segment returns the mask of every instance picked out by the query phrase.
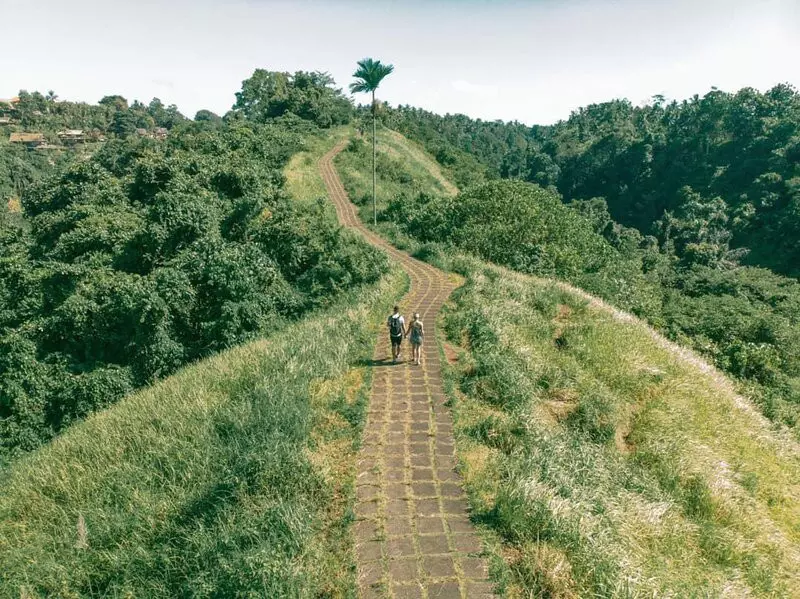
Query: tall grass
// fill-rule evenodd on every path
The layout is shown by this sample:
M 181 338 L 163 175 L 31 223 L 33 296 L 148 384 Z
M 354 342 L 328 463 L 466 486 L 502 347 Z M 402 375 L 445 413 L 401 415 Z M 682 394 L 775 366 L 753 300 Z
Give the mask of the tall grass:
M 453 195 L 458 191 L 442 174 L 436 162 L 411 142 L 395 132 L 387 129 L 380 129 L 378 133 L 377 156 L 377 205 L 379 214 L 387 206 L 390 201 L 399 196 L 409 197 L 421 192 L 439 195 Z M 364 136 L 363 138 L 352 138 L 347 148 L 336 157 L 335 162 L 344 187 L 352 201 L 359 207 L 362 220 L 366 223 L 372 222 L 372 164 L 371 137 Z
M 371 356 L 375 324 L 402 290 L 405 278 L 395 271 L 374 287 L 355 290 L 328 310 L 287 327 L 270 338 L 244 345 L 189 367 L 158 384 L 127 397 L 113 408 L 86 419 L 50 444 L 12 464 L 3 476 L 0 498 L 0 596 L 223 597 L 244 596 L 295 597 L 352 595 L 354 583 L 348 536 L 354 461 L 364 414 L 369 371 L 349 366 Z
M 354 136 L 354 128 L 350 126 L 342 126 L 313 135 L 309 135 L 304 138 L 304 150 L 293 155 L 283 170 L 285 181 L 285 189 L 296 203 L 309 205 L 327 197 L 327 192 L 317 164 L 320 157 L 341 141 Z M 330 204 L 332 218 L 335 218 L 335 211 Z
M 468 259 L 440 257 L 439 261 L 467 277 L 445 318 L 448 337 L 465 348 L 460 362 L 449 373 L 456 414 L 457 442 L 476 518 L 494 539 L 494 561 L 509 597 L 666 596 L 800 596 L 800 453 L 795 442 L 778 436 L 727 387 L 655 342 L 643 323 L 616 320 L 611 313 L 556 285 Z
M 733 389 L 655 340 L 652 331 L 634 318 L 619 320 L 612 312 L 561 286 L 454 254 L 451 248 L 416 242 L 391 223 L 379 222 L 378 231 L 393 243 L 438 266 L 463 275 L 468 283 L 456 292 L 444 321 L 450 342 L 462 346 L 462 357 L 445 375 L 454 406 L 458 450 L 476 520 L 486 534 L 493 557 L 493 571 L 509 597 L 627 597 L 650 596 L 701 597 L 731 596 L 800 597 L 800 450 L 795 440 L 772 429 Z M 436 183 L 422 175 L 427 169 L 409 154 L 395 164 L 387 151 L 388 166 L 379 182 L 379 208 L 404 190 L 401 179 L 413 179 L 415 192 L 439 193 Z M 344 185 L 354 197 L 367 197 L 367 162 L 358 147 L 337 158 Z

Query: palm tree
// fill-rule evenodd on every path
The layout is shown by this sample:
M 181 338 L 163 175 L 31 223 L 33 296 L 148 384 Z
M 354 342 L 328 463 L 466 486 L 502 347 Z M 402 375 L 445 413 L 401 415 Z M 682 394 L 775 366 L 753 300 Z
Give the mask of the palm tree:
M 367 92 L 371 92 L 372 96 L 372 108 L 373 134 L 372 138 L 373 146 L 373 212 L 374 224 L 377 224 L 376 191 L 376 109 L 375 92 L 382 80 L 394 70 L 394 66 L 390 64 L 385 65 L 371 58 L 366 58 L 357 62 L 358 68 L 353 75 L 357 80 L 350 85 L 350 89 L 352 93 Z

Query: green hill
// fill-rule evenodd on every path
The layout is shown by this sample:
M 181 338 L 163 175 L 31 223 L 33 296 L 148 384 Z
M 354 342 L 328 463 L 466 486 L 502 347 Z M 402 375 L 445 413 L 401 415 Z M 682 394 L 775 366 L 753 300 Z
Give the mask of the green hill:
M 452 392 L 457 412 L 456 433 L 476 519 L 495 537 L 494 556 L 509 596 L 794 596 L 800 586 L 800 445 L 786 434 L 779 434 L 730 383 L 689 352 L 669 343 L 642 323 L 564 285 L 523 275 L 461 258 L 448 264 L 468 278 L 446 318 L 447 335 L 466 349 L 452 371 Z
M 441 193 L 437 186 L 420 174 L 427 171 L 408 154 L 409 167 L 398 163 L 385 171 L 378 218 L 380 231 L 398 244 L 411 250 L 423 243 L 451 247 L 526 273 L 565 280 L 643 318 L 672 339 L 694 348 L 731 376 L 770 420 L 793 429 L 800 440 L 800 283 L 794 278 L 783 276 L 760 267 L 738 266 L 724 257 L 717 262 L 692 261 L 675 254 L 676 244 L 682 243 L 685 251 L 729 256 L 735 250 L 726 242 L 725 221 L 698 197 L 687 200 L 691 206 L 670 223 L 672 242 L 664 244 L 654 237 L 613 221 L 603 198 L 569 201 L 554 188 L 516 180 L 487 180 L 465 189 L 456 198 Z M 344 184 L 355 197 L 363 197 L 371 157 L 355 152 L 342 152 L 340 162 Z M 404 180 L 414 181 L 407 190 L 393 191 Z M 390 160 L 388 149 L 384 149 L 384 161 Z
M 365 222 L 371 222 L 371 152 L 350 104 L 323 73 L 258 72 L 244 83 L 230 114 L 173 123 L 166 141 L 129 135 L 131 120 L 151 113 L 111 95 L 97 112 L 118 135 L 85 157 L 47 166 L 52 177 L 31 176 L 13 213 L 0 212 L 0 461 L 0 597 L 193 596 L 353 597 L 357 587 L 352 535 L 354 482 L 377 328 L 406 285 L 404 273 L 386 266 L 384 256 L 335 224 L 317 164 L 336 143 L 348 143 L 335 163 Z M 430 150 L 384 127 L 378 137 L 378 233 L 463 281 L 441 319 L 449 341 L 442 349 L 460 467 L 465 478 L 473 521 L 484 539 L 497 588 L 508 597 L 722 596 L 795 597 L 800 586 L 800 283 L 763 269 L 738 266 L 716 202 L 686 189 L 667 242 L 613 221 L 606 199 L 563 197 L 559 168 L 577 169 L 562 151 L 524 151 L 514 136 L 568 146 L 571 124 L 546 131 L 406 110 L 382 116 L 400 123 Z M 595 138 L 570 145 L 576 157 L 603 149 Z M 728 379 L 689 347 L 735 377 Z M 451 143 L 466 131 L 467 147 Z
M 251 342 L 189 367 L 66 430 L 58 439 L 13 463 L 3 474 L 0 502 L 0 597 L 133 596 L 151 597 L 264 595 L 273 597 L 342 595 L 354 585 L 348 531 L 351 489 L 370 371 L 349 366 L 372 356 L 375 326 L 402 289 L 405 280 L 395 273 L 377 285 L 354 290 L 331 307 L 262 340 Z
M 447 198 L 422 176 L 422 164 L 406 164 L 392 179 L 414 178 L 418 195 L 381 196 L 378 231 L 420 256 L 465 277 L 466 285 L 457 291 L 444 323 L 459 360 L 451 367 L 450 382 L 460 457 L 477 523 L 491 541 L 495 576 L 509 596 L 792 596 L 799 587 L 800 449 L 794 435 L 763 418 L 750 400 L 736 393 L 737 386 L 688 350 L 672 343 L 640 321 L 568 285 L 503 269 L 460 254 L 464 250 L 532 272 L 592 285 L 616 284 L 610 297 L 623 305 L 641 305 L 659 291 L 641 270 L 642 256 L 625 252 L 625 243 L 614 245 L 592 227 L 591 215 L 562 204 L 554 193 L 520 182 L 487 183 Z M 356 163 L 352 152 L 340 157 L 345 187 L 358 195 L 362 179 L 349 174 L 355 169 L 366 175 L 369 162 Z

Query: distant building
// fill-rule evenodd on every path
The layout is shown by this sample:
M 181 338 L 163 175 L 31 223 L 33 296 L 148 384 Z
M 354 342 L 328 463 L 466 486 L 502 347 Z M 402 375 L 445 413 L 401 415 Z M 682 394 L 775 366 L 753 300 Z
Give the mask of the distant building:
M 86 135 L 86 140 L 94 142 L 102 142 L 106 141 L 106 138 L 102 131 L 98 129 L 94 129 L 87 132 Z
M 80 129 L 73 129 L 71 130 L 64 130 L 57 133 L 58 136 L 61 141 L 68 144 L 82 143 L 86 141 L 87 137 L 84 131 Z
M 163 127 L 158 127 L 152 131 L 142 128 L 137 128 L 136 132 L 139 136 L 146 137 L 151 139 L 162 140 L 166 139 L 169 133 L 169 130 Z
M 17 109 L 16 105 L 19 101 L 18 97 L 8 99 L 0 99 L 0 117 L 10 117 L 15 114 Z
M 26 145 L 29 148 L 34 148 L 34 149 L 47 144 L 45 137 L 42 133 L 19 133 L 12 133 L 9 138 L 9 143 L 17 143 Z
M 11 117 L 5 116 L 0 116 L 0 125 L 7 125 L 12 124 L 15 122 Z

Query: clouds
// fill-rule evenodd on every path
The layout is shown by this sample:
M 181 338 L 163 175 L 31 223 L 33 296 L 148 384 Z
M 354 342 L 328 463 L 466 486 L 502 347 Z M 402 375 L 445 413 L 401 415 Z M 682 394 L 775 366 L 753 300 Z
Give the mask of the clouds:
M 31 45 L 29 28 L 11 27 L 5 33 L 6 46 L 25 48 L 23 61 L 13 53 L 0 54 L 0 97 L 13 95 L 20 89 L 56 90 L 63 99 L 94 101 L 111 92 L 146 101 L 155 96 L 191 115 L 203 107 L 222 114 L 232 106 L 235 91 L 254 69 L 330 71 L 341 88 L 348 86 L 356 61 L 368 55 L 394 64 L 397 70 L 380 86 L 380 98 L 393 104 L 410 104 L 438 112 L 462 113 L 488 120 L 500 119 L 545 124 L 567 117 L 572 110 L 588 103 L 626 97 L 636 103 L 658 93 L 678 100 L 717 87 L 728 91 L 748 86 L 764 89 L 786 80 L 800 87 L 800 3 L 795 0 L 647 0 L 562 0 L 558 2 L 481 1 L 365 2 L 358 0 L 253 1 L 187 0 L 145 0 L 132 12 L 128 0 L 38 0 L 34 2 L 0 0 L 10 22 L 33 23 L 43 34 Z M 63 35 L 64 31 L 87 32 L 80 35 Z
M 496 85 L 476 84 L 460 79 L 451 82 L 451 88 L 458 92 L 482 98 L 497 98 L 499 94 L 499 90 Z

